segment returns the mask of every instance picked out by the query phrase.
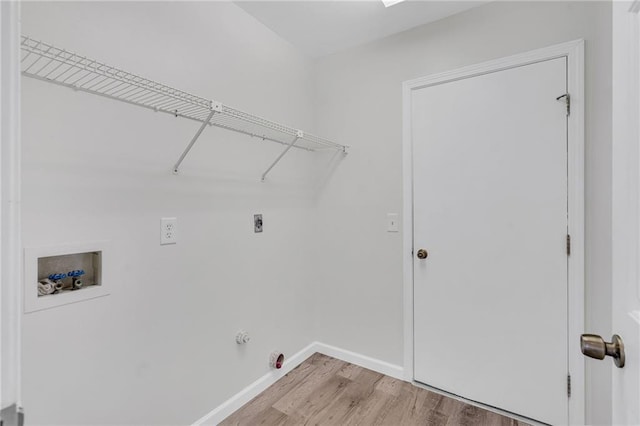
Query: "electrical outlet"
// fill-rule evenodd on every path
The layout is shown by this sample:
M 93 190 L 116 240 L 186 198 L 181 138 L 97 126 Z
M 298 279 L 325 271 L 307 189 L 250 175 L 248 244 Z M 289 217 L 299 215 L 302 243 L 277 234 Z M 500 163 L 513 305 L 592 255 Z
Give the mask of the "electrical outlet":
M 263 221 L 262 214 L 255 214 L 254 217 L 254 232 L 257 233 L 262 233 L 263 231 Z
M 177 242 L 177 218 L 173 217 L 174 218 L 161 218 L 161 236 L 160 243 L 161 245 L 176 244 Z

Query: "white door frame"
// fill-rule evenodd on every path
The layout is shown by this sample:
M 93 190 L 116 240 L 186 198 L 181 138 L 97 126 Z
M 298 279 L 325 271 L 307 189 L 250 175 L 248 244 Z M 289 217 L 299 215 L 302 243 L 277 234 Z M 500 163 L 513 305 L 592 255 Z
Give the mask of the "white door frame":
M 630 2 L 613 2 L 613 30 L 612 75 L 613 79 L 612 120 L 612 238 L 613 261 L 612 316 L 613 333 L 619 333 L 624 340 L 627 330 L 621 329 L 622 325 L 616 317 L 623 307 L 616 305 L 616 301 L 628 295 L 627 283 L 639 283 L 640 239 L 640 222 L 638 218 L 640 206 L 640 152 L 638 148 L 638 141 L 640 137 L 640 126 L 637 121 L 640 116 L 640 80 L 638 76 L 640 69 L 640 0 Z M 637 359 L 630 359 L 623 371 L 612 366 L 612 421 L 616 424 L 638 421 L 632 417 L 640 416 L 638 407 L 630 413 L 619 409 L 616 404 L 625 404 L 624 392 L 629 390 L 625 382 L 634 371 L 638 372 Z M 629 336 L 627 356 L 638 356 L 634 351 L 634 339 Z M 640 296 L 640 288 L 637 288 L 636 298 Z
M 12 424 L 18 418 L 14 416 L 16 408 L 20 411 L 21 401 L 21 369 L 20 364 L 22 293 L 20 227 L 20 15 L 20 3 L 16 1 L 0 1 L 0 132 L 1 136 L 0 157 L 0 328 L 2 332 L 0 342 L 0 410 L 7 408 L 4 413 L 12 417 L 7 418 L 8 424 Z
M 405 224 L 403 234 L 404 326 L 404 378 L 408 381 L 414 381 L 413 242 L 413 184 L 411 118 L 411 91 L 435 85 L 561 57 L 567 57 L 568 92 L 571 98 L 571 113 L 568 120 L 568 202 L 569 216 L 568 227 L 571 238 L 571 254 L 568 258 L 568 313 L 569 317 L 568 332 L 568 371 L 571 375 L 572 396 L 569 400 L 569 424 L 585 424 L 585 361 L 579 346 L 579 337 L 584 331 L 584 155 L 584 40 L 577 40 L 454 70 L 403 82 L 403 219 Z

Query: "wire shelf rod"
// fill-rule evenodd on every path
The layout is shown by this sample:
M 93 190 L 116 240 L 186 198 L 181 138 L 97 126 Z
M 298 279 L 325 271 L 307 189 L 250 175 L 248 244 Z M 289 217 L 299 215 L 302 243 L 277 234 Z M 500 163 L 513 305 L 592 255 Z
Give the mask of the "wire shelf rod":
M 282 145 L 288 145 L 289 143 L 281 141 L 276 139 L 263 136 L 263 135 L 252 133 L 248 131 L 244 131 L 218 124 L 208 123 L 212 126 L 236 132 L 265 141 L 273 142 Z M 294 148 L 310 152 L 314 152 L 314 149 L 309 148 L 295 145 L 292 147 Z
M 105 93 L 112 89 L 110 88 L 109 87 L 113 85 L 124 84 L 123 82 L 115 81 L 111 80 L 109 81 L 108 81 L 103 85 L 95 89 L 97 91 L 104 91 Z
M 101 75 L 99 74 L 93 75 L 90 71 L 84 70 L 87 73 L 80 78 L 72 83 L 74 86 L 83 87 L 83 88 L 95 80 L 101 77 Z M 81 83 L 79 82 L 88 77 L 90 77 L 89 79 L 84 81 Z
M 81 69 L 77 69 L 76 71 L 72 73 L 63 80 L 62 81 L 63 83 L 67 81 L 69 79 L 73 77 L 79 73 L 84 71 L 86 72 L 85 70 Z M 94 61 L 92 61 L 89 66 L 90 66 L 96 62 Z M 56 79 L 56 80 L 59 79 L 60 76 L 59 75 Z M 69 69 L 74 69 L 70 67 Z M 85 59 L 87 58 L 82 58 Z
M 295 128 L 272 121 L 157 82 L 52 45 L 26 36 L 22 36 L 21 47 L 23 54 L 21 59 L 22 73 L 25 76 L 115 100 L 199 122 L 202 129 L 193 140 L 193 145 L 206 126 L 212 126 L 283 145 L 285 149 L 263 176 L 267 175 L 286 153 L 292 148 L 308 151 L 340 150 L 346 152 L 346 146 L 309 134 L 302 132 Z M 174 167 L 177 169 L 184 158 Z
M 21 62 L 23 62 L 34 52 L 30 51 L 27 51 L 27 54 L 22 58 Z M 39 48 L 39 46 L 41 43 L 42 42 L 38 42 L 38 43 L 35 47 L 35 49 Z M 22 45 L 24 45 L 24 41 L 23 40 Z
M 125 92 L 117 95 L 118 96 L 123 98 L 130 99 L 137 93 L 144 91 L 144 89 L 137 86 L 132 85 L 131 89 L 129 90 L 125 90 Z
M 151 92 L 143 91 L 131 96 L 130 100 L 135 102 L 139 102 L 143 103 L 147 101 L 151 101 L 155 99 L 160 99 L 164 102 L 173 102 L 177 101 L 173 99 L 167 100 L 164 95 L 160 93 Z
M 34 65 L 38 63 L 41 58 L 37 58 L 36 61 L 35 61 L 28 67 L 24 70 L 24 72 L 28 72 Z
M 131 77 L 135 83 L 143 85 L 145 89 L 158 92 L 168 96 L 198 101 L 206 101 L 205 99 L 179 91 L 170 87 L 161 85 L 151 81 L 111 67 L 93 60 L 95 64 L 93 70 L 87 69 L 86 65 L 79 62 L 73 62 L 67 57 L 60 57 L 56 60 L 62 61 L 67 64 L 75 67 L 79 67 L 90 72 L 99 74 L 87 82 L 83 83 L 84 89 L 89 82 L 99 77 L 104 77 L 97 83 L 87 89 L 91 89 L 102 82 L 109 78 L 115 79 L 121 81 L 127 82 L 126 78 Z M 47 50 L 41 53 L 41 57 L 22 72 L 28 73 L 32 66 L 36 63 L 43 57 L 50 59 L 49 52 L 53 47 L 49 46 Z
M 202 109 L 200 106 L 188 105 L 188 106 L 184 108 L 181 112 L 185 114 L 191 113 Z
M 121 96 L 125 97 L 126 96 L 135 90 L 140 88 L 135 86 L 130 83 L 126 83 L 124 87 L 112 93 L 112 95 L 117 96 Z
M 65 52 L 64 51 L 64 50 L 58 52 L 51 57 L 50 57 L 48 62 L 41 66 L 41 68 L 37 71 L 34 72 L 38 74 L 46 68 L 52 63 L 55 61 L 60 62 L 60 66 L 64 64 L 64 62 L 59 60 L 60 55 Z
M 82 82 L 82 84 L 78 84 L 77 86 L 84 89 L 91 89 L 91 86 L 88 85 L 92 83 L 96 80 L 103 77 L 101 74 L 97 74 L 88 80 Z M 89 73 L 89 74 L 84 77 L 91 77 L 91 73 Z
M 108 89 L 105 93 L 113 94 L 114 93 L 120 88 L 123 86 L 128 86 L 128 83 L 121 82 Z
M 51 70 L 45 75 L 44 74 L 44 78 L 47 78 L 54 72 L 64 65 L 65 65 L 64 62 L 60 62 L 58 65 Z
M 175 107 L 176 106 L 185 104 L 189 104 L 184 102 L 186 101 L 181 100 L 169 99 L 170 100 L 165 100 L 159 101 L 156 105 L 157 108 L 171 109 Z M 140 101 L 142 100 L 137 100 Z
M 103 76 L 101 80 L 96 81 L 95 83 L 90 86 L 85 87 L 86 89 L 91 90 L 98 92 L 99 92 L 99 89 L 101 86 L 105 81 L 109 82 L 109 78 Z

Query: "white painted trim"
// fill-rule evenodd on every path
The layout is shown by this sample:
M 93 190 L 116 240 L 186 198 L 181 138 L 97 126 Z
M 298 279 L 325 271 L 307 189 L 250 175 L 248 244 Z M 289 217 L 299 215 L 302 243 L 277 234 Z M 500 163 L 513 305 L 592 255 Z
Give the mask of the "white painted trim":
M 404 371 L 403 367 L 370 357 L 357 353 L 329 345 L 318 342 L 315 342 L 314 348 L 316 352 L 359 366 L 400 380 L 404 380 Z
M 1 329 L 0 352 L 0 409 L 16 404 L 19 408 L 21 404 L 21 366 L 20 362 L 21 334 L 21 293 L 20 288 L 21 276 L 20 219 L 20 103 L 20 3 L 0 1 L 0 132 L 1 136 L 0 159 L 0 281 L 0 325 Z
M 627 348 L 627 366 L 621 370 L 612 366 L 612 401 L 611 424 L 639 424 L 640 412 L 638 405 L 638 339 L 637 335 L 638 325 L 627 317 L 635 310 L 639 299 L 630 299 L 635 286 L 635 298 L 640 297 L 640 272 L 639 268 L 640 250 L 640 153 L 638 146 L 640 127 L 637 120 L 640 115 L 640 81 L 638 77 L 640 70 L 640 1 L 635 0 L 629 9 L 622 2 L 613 2 L 612 21 L 613 34 L 612 73 L 612 241 L 612 332 L 621 335 Z
M 568 293 L 569 307 L 568 341 L 569 351 L 568 368 L 572 378 L 572 396 L 569 400 L 569 408 L 568 419 L 570 424 L 585 424 L 585 362 L 579 348 L 579 337 L 584 331 L 584 235 L 585 229 L 584 214 L 584 40 L 573 41 L 454 70 L 403 82 L 403 219 L 405 224 L 403 233 L 404 325 L 404 379 L 412 381 L 414 376 L 413 278 L 413 187 L 411 117 L 411 91 L 430 86 L 472 77 L 520 66 L 562 57 L 567 57 L 568 75 L 568 85 L 572 105 L 568 123 L 569 140 L 568 165 L 569 180 L 568 191 L 569 215 L 569 230 L 572 240 L 572 250 L 568 266 L 569 274 Z
M 6 349 L 3 335 L 4 325 L 7 321 L 4 316 L 6 315 L 6 309 L 4 310 L 5 314 L 3 314 L 3 298 L 2 283 L 0 280 L 0 411 L 10 404 L 5 404 L 3 397 L 6 392 L 3 393 L 3 381 L 4 365 L 7 361 L 8 356 L 3 353 L 8 350 Z M 1 48 L 3 38 L 5 37 L 6 27 L 3 22 L 4 11 L 0 3 L 0 46 Z M 4 109 L 1 101 L 0 102 L 0 135 L 1 137 L 7 119 L 7 115 Z M 0 50 L 0 82 L 4 74 L 5 61 Z M 4 89 L 3 84 L 0 83 L 0 100 L 3 100 L 3 95 Z M 0 193 L 0 205 L 4 197 L 4 193 Z M 2 270 L 2 261 L 0 258 L 0 273 Z M 4 169 L 0 165 L 0 176 Z M 0 223 L 3 216 L 0 211 Z M 2 139 L 0 136 L 0 142 Z M 0 247 L 0 253 L 2 252 Z
M 431 75 L 410 80 L 403 82 L 403 88 L 411 90 L 415 90 L 444 83 L 478 76 L 499 71 L 544 61 L 576 54 L 576 50 L 585 44 L 583 40 L 576 40 L 531 51 L 473 65 L 453 70 Z
M 216 425 L 266 389 L 299 365 L 316 352 L 316 342 L 310 344 L 286 360 L 280 370 L 273 370 L 264 375 L 236 394 L 227 400 L 207 414 L 193 423 L 193 426 L 208 425 Z
M 571 96 L 571 114 L 568 121 L 568 226 L 571 237 L 571 253 L 568 264 L 569 281 L 568 286 L 568 337 L 569 371 L 571 375 L 572 396 L 569 400 L 569 424 L 581 425 L 585 423 L 586 402 L 585 379 L 585 358 L 580 349 L 580 337 L 585 331 L 585 190 L 584 183 L 585 169 L 585 123 L 584 118 L 586 102 L 584 80 L 584 43 L 582 41 L 567 53 L 568 89 Z
M 286 374 L 291 371 L 315 353 L 319 353 L 401 380 L 404 376 L 404 369 L 400 366 L 337 347 L 319 342 L 313 342 L 287 360 L 281 370 L 269 372 L 239 392 L 195 422 L 191 426 L 210 425 L 215 425 L 221 422 L 276 382 Z M 541 424 L 524 417 L 458 396 L 421 383 L 413 382 L 415 386 L 486 410 L 536 426 Z
M 411 124 L 411 94 L 412 86 L 405 82 L 403 86 L 403 175 L 403 238 L 402 245 L 403 267 L 403 303 L 404 341 L 404 380 L 413 382 L 414 374 L 414 326 L 413 322 L 414 314 L 413 273 L 413 231 L 414 227 L 413 216 L 413 159 Z
M 393 364 L 340 348 L 318 342 L 313 342 L 285 361 L 282 369 L 271 371 L 261 377 L 195 422 L 192 426 L 209 425 L 217 424 L 236 411 L 245 404 L 265 390 L 316 352 L 347 362 L 402 380 L 403 376 L 403 368 Z

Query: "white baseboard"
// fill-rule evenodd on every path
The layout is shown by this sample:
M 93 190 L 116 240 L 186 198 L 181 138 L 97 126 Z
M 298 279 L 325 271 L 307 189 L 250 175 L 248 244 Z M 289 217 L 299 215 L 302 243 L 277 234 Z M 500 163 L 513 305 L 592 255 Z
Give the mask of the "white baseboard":
M 314 342 L 285 360 L 281 369 L 271 371 L 261 377 L 201 418 L 192 424 L 192 426 L 208 425 L 216 425 L 266 389 L 286 374 L 299 365 L 316 352 Z
M 313 342 L 286 360 L 281 369 L 272 371 L 264 375 L 198 420 L 192 426 L 216 425 L 273 384 L 282 377 L 299 365 L 316 352 L 378 372 L 398 379 L 403 380 L 404 369 L 402 367 L 379 360 L 360 354 L 318 342 Z
M 364 368 L 369 369 L 394 378 L 405 381 L 403 367 L 383 361 L 373 358 L 354 352 L 346 350 L 333 346 L 318 342 L 315 342 L 315 351 L 320 353 Z

